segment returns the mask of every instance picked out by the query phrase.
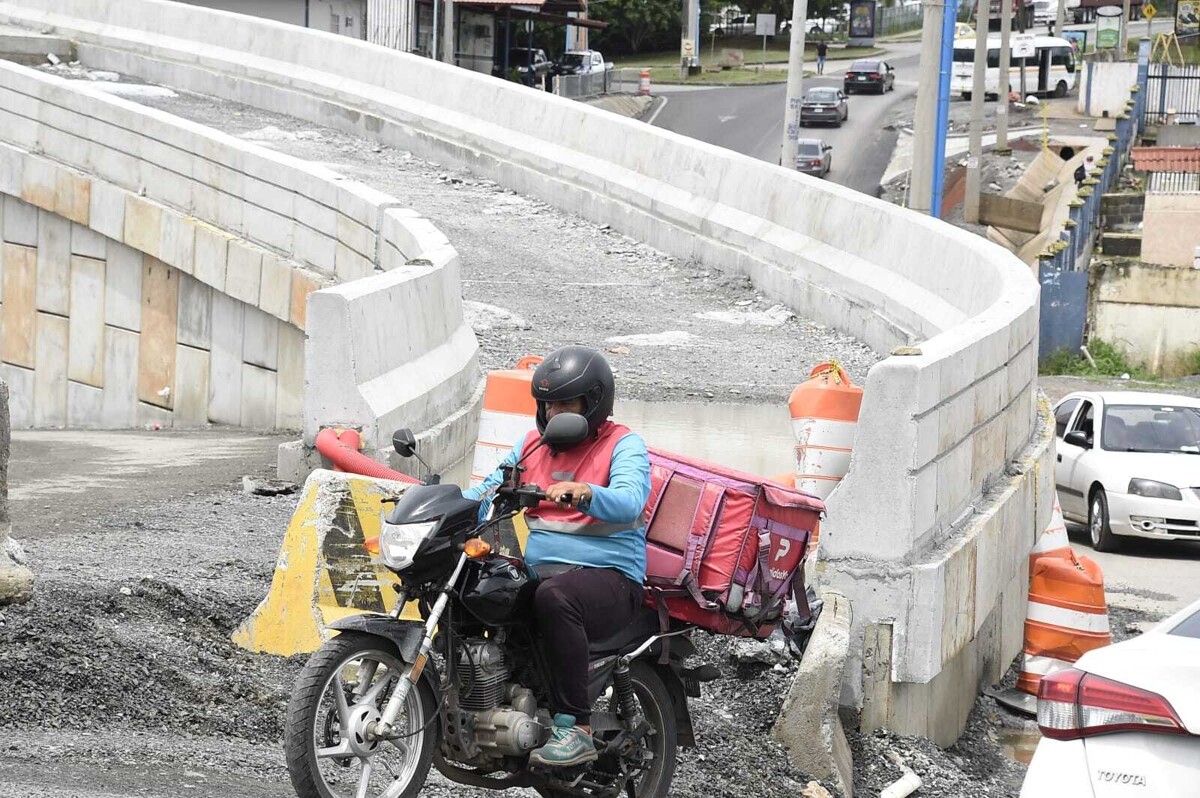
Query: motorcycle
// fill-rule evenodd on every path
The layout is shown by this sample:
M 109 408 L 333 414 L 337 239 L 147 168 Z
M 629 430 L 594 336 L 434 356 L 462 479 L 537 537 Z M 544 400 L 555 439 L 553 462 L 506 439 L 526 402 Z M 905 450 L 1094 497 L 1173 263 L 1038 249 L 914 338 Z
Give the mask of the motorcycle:
M 623 792 L 632 798 L 665 798 L 675 769 L 677 747 L 695 744 L 686 698 L 700 696 L 700 684 L 720 675 L 711 664 L 689 669 L 682 663 L 696 651 L 688 635 L 694 628 L 670 620 L 666 626 L 649 607 L 613 638 L 590 642 L 589 686 L 593 734 L 599 757 L 594 763 L 570 768 L 539 768 L 529 763 L 529 754 L 548 741 L 552 724 L 550 673 L 537 636 L 530 602 L 537 583 L 522 559 L 496 552 L 483 535 L 547 498 L 537 485 L 520 483 L 521 464 L 509 467 L 486 520 L 479 524 L 480 502 L 466 499 L 456 485 L 442 485 L 435 473 L 402 494 L 384 517 L 377 545 L 383 563 L 399 577 L 398 600 L 391 614 L 362 614 L 329 624 L 338 633 L 312 655 L 297 680 L 286 715 L 285 750 L 290 777 L 299 798 L 413 798 L 422 788 L 432 767 L 452 782 L 489 789 L 531 787 L 551 798 L 613 798 Z M 589 429 L 583 416 L 561 413 L 550 420 L 538 445 L 564 449 L 585 439 Z M 417 456 L 411 430 L 398 430 L 392 440 L 401 457 Z M 423 622 L 400 619 L 399 613 L 408 601 L 417 600 Z

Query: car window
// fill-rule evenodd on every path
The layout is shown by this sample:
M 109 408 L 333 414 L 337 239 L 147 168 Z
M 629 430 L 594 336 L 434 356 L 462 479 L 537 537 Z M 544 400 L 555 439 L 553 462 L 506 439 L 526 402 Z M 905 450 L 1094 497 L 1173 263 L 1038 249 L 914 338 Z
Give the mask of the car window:
M 801 155 L 812 156 L 818 156 L 822 154 L 820 143 L 814 142 L 801 142 L 798 151 Z
M 563 56 L 562 61 L 563 64 L 573 66 L 582 65 L 584 60 L 583 55 L 568 53 Z
M 1200 611 L 1187 618 L 1172 629 L 1169 634 L 1173 635 L 1200 639 Z
M 1076 398 L 1063 402 L 1055 412 L 1056 437 L 1060 439 L 1065 435 L 1067 426 L 1070 420 L 1071 415 L 1078 405 L 1080 400 Z
M 858 60 L 851 64 L 849 71 L 866 71 L 864 72 L 878 71 L 878 61 Z
M 808 94 L 806 98 L 808 102 L 819 103 L 835 103 L 838 99 L 838 91 L 831 89 L 824 88 L 811 90 Z
M 1082 408 L 1071 427 L 1071 431 L 1082 431 L 1091 440 L 1094 434 L 1094 406 L 1091 402 L 1083 401 Z
M 1115 451 L 1200 453 L 1200 409 L 1160 405 L 1113 405 L 1106 407 L 1102 429 L 1102 448 Z

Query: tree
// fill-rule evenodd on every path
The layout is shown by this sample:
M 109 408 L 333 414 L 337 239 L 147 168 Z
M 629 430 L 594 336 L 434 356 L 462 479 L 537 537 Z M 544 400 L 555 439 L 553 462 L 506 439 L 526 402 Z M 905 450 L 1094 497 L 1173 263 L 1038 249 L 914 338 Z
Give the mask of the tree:
M 591 37 L 597 47 L 605 52 L 634 53 L 669 47 L 680 39 L 681 13 L 681 0 L 603 0 L 589 4 L 593 17 L 608 23 L 607 29 L 592 34 Z

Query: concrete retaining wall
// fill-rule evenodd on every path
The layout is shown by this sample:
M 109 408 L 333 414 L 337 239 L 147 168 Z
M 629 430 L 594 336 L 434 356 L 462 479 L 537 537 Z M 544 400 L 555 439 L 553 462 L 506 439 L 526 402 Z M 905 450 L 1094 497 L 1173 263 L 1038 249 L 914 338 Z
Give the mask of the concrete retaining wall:
M 434 395 L 437 410 L 459 413 L 473 409 L 479 381 L 475 341 L 462 317 L 456 252 L 433 226 L 393 198 L 329 171 L 62 79 L 9 64 L 0 64 L 0 190 L 3 200 L 2 302 L 4 375 L 13 387 L 13 419 L 16 426 L 101 426 L 229 424 L 260 428 L 303 429 L 310 444 L 321 423 L 348 423 L 368 429 L 367 445 L 383 446 L 403 405 L 390 406 L 371 382 L 388 379 Z M 384 327 L 377 317 L 308 318 L 310 294 L 341 283 L 311 304 L 323 309 L 350 291 L 361 300 L 407 307 L 436 294 L 444 320 L 440 327 L 418 330 L 412 322 Z M 413 413 L 404 422 L 421 433 L 438 426 L 446 417 Z M 376 432 L 381 417 L 390 425 L 382 439 Z M 390 337 L 402 328 L 403 344 Z M 465 447 L 446 456 L 463 457 Z
M 1187 367 L 1193 366 L 1195 354 L 1200 348 L 1200 270 L 1193 268 L 1119 262 L 1102 264 L 1094 268 L 1089 313 L 1093 336 L 1116 344 L 1126 350 L 1134 362 L 1143 364 L 1156 373 L 1181 374 L 1181 359 L 1187 358 Z
M 850 474 L 832 498 L 824 535 L 824 576 L 855 603 L 854 643 L 860 647 L 871 624 L 891 629 L 884 691 L 888 696 L 936 688 L 943 698 L 935 710 L 911 718 L 885 713 L 903 731 L 933 733 L 961 727 L 976 692 L 973 679 L 938 679 L 948 672 L 978 674 L 979 636 L 997 630 L 1004 656 L 1018 650 L 1021 613 L 1001 613 L 1036 535 L 1048 520 L 1052 496 L 1048 438 L 1034 408 L 1038 287 L 1019 260 L 981 238 L 846 189 L 553 96 L 380 47 L 257 20 L 239 20 L 151 0 L 30 0 L 0 4 L 0 20 L 52 26 L 76 39 L 84 62 L 289 114 L 380 140 L 442 162 L 459 165 L 670 252 L 751 277 L 761 291 L 810 317 L 857 336 L 877 349 L 919 344 L 871 369 Z M 860 654 L 848 669 L 845 699 L 858 705 L 864 696 Z
M 1080 84 L 1078 92 L 1077 112 L 1099 117 L 1106 115 L 1114 117 L 1124 112 L 1129 98 L 1130 87 L 1137 84 L 1137 62 L 1092 62 L 1083 64 Z

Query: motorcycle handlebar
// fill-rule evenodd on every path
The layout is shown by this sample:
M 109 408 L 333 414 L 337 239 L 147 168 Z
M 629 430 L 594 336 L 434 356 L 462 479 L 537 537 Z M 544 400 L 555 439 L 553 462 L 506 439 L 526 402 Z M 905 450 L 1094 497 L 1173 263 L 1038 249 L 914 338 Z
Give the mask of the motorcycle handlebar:
M 497 489 L 498 495 L 516 498 L 522 506 L 531 507 L 542 501 L 549 501 L 548 495 L 536 485 L 530 484 L 517 487 L 503 486 Z M 557 503 L 570 505 L 574 503 L 573 494 L 567 493 L 560 496 Z

